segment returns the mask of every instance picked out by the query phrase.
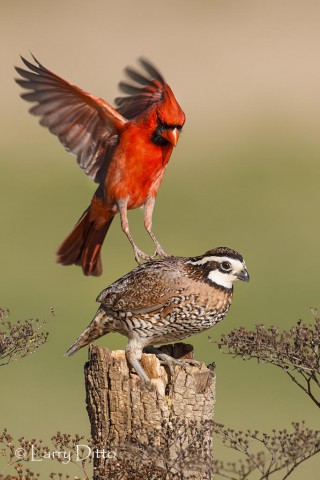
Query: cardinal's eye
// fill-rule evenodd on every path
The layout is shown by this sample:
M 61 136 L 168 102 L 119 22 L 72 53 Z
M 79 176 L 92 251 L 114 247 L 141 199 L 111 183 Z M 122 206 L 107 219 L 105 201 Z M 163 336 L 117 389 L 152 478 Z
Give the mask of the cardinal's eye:
M 226 272 L 228 272 L 232 270 L 232 267 L 230 263 L 231 262 L 225 261 L 221 263 L 221 269 Z

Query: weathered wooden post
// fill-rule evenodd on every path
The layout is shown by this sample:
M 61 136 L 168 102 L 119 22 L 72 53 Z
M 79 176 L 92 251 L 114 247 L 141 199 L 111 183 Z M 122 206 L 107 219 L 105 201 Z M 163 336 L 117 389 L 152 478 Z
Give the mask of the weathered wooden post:
M 92 439 L 98 453 L 94 457 L 94 480 L 114 479 L 129 480 L 143 479 L 154 480 L 209 480 L 213 479 L 212 468 L 212 425 L 215 396 L 215 376 L 213 368 L 207 368 L 204 364 L 197 366 L 176 367 L 173 375 L 162 366 L 155 355 L 143 354 L 141 364 L 151 380 L 151 385 L 143 382 L 134 371 L 129 371 L 124 351 L 110 352 L 108 349 L 91 345 L 89 349 L 89 360 L 85 367 L 87 408 L 91 424 Z M 180 343 L 161 347 L 162 351 L 176 358 L 192 358 L 192 346 Z

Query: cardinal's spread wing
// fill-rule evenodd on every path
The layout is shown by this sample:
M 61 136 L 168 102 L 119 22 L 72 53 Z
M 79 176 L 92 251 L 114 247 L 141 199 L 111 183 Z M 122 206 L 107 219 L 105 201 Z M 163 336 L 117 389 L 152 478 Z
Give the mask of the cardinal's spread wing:
M 135 313 L 148 313 L 153 312 L 161 308 L 173 297 L 179 294 L 184 288 L 185 283 L 181 274 L 179 274 L 179 269 L 174 266 L 172 262 L 166 262 L 166 259 L 144 264 L 138 267 L 123 277 L 101 292 L 97 299 L 100 302 L 108 309 L 115 311 L 119 311 Z
M 125 72 L 133 84 L 132 83 L 120 82 L 119 87 L 127 96 L 115 98 L 118 112 L 126 118 L 131 119 L 141 114 L 152 106 L 161 103 L 163 100 L 166 87 L 166 84 L 162 76 L 154 66 L 146 60 L 140 57 L 139 61 L 143 69 L 143 75 L 134 69 L 129 67 L 125 68 Z
M 110 151 L 117 143 L 120 129 L 128 121 L 116 110 L 103 100 L 92 95 L 71 84 L 47 69 L 33 57 L 37 65 L 33 64 L 21 57 L 28 70 L 16 66 L 16 70 L 22 78 L 16 79 L 17 84 L 30 91 L 21 95 L 25 100 L 37 103 L 30 109 L 30 113 L 41 117 L 40 124 L 47 127 L 49 131 L 57 136 L 66 149 L 77 156 L 77 162 L 86 174 L 99 183 L 100 175 Z

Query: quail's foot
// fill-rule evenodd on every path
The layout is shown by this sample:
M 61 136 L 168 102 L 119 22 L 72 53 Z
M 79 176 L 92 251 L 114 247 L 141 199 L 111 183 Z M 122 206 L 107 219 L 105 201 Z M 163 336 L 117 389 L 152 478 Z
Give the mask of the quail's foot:
M 174 358 L 169 355 L 162 352 L 158 349 L 152 346 L 149 346 L 144 348 L 144 353 L 148 353 L 156 355 L 159 360 L 160 360 L 161 364 L 166 365 L 169 369 L 172 376 L 174 373 L 174 366 L 179 366 L 183 368 L 185 368 L 187 364 L 195 366 L 201 367 L 202 363 L 196 360 L 192 359 L 182 359 L 184 360 L 176 359 Z

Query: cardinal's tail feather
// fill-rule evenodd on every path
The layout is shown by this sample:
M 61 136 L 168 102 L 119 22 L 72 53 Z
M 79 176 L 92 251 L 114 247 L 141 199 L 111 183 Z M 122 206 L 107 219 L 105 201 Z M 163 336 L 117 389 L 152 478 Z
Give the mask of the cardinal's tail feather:
M 99 221 L 99 223 L 95 222 L 95 220 L 90 219 L 90 206 L 83 214 L 68 237 L 66 238 L 57 251 L 57 263 L 60 263 L 64 265 L 73 265 L 71 264 L 81 265 L 85 275 L 90 275 L 99 276 L 102 272 L 102 266 L 100 253 L 102 244 L 113 219 L 113 216 L 106 218 L 104 222 Z

